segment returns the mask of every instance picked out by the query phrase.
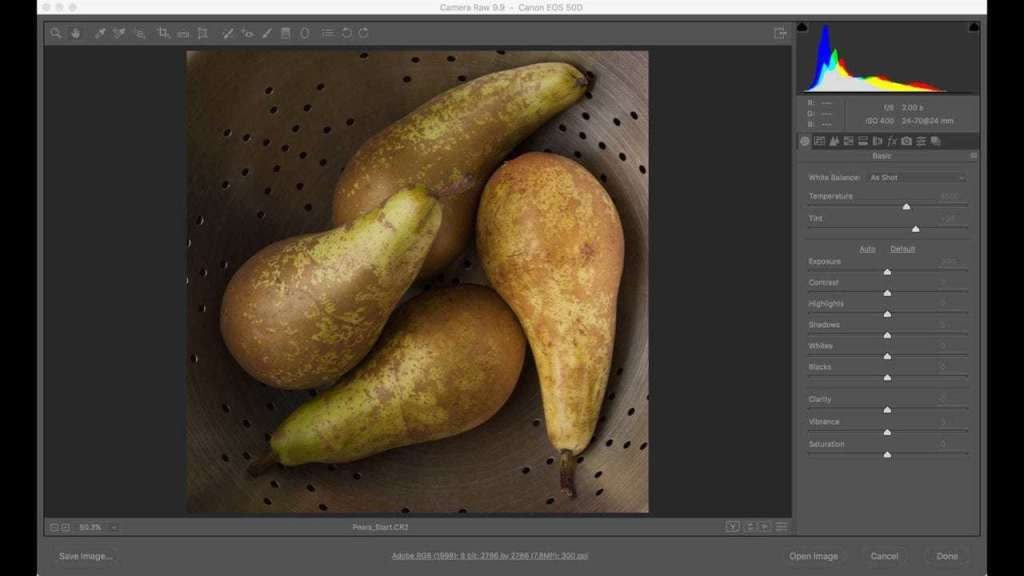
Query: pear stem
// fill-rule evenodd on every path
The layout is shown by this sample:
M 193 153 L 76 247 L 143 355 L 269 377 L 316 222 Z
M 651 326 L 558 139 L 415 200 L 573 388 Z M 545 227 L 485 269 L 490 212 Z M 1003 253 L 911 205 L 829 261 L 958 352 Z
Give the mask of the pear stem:
M 255 460 L 248 466 L 247 471 L 252 477 L 257 477 L 263 474 L 271 467 L 278 462 L 277 456 L 272 452 L 268 452 Z
M 575 498 L 576 494 L 574 478 L 576 462 L 572 451 L 567 449 L 560 452 L 560 482 L 562 491 L 571 498 Z

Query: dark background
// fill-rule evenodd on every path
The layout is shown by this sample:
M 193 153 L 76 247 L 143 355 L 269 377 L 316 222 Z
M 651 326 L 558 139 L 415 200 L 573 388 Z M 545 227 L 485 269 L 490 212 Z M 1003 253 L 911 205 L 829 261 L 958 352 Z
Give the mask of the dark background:
M 46 516 L 183 516 L 185 476 L 184 192 L 185 188 L 184 53 L 179 49 L 47 48 L 45 73 L 44 320 L 44 511 Z M 790 50 L 786 47 L 688 47 L 651 50 L 651 118 L 652 160 L 651 225 L 651 390 L 658 400 L 652 407 L 651 498 L 651 515 L 687 517 L 788 517 L 791 505 L 791 197 Z
M 651 50 L 651 121 L 652 133 L 650 346 L 652 410 L 651 510 L 654 515 L 696 517 L 790 516 L 791 510 L 791 322 L 791 158 L 792 148 L 790 51 L 788 47 L 683 47 Z
M 841 59 L 845 60 L 850 73 L 855 76 L 885 76 L 897 82 L 906 83 L 917 81 L 928 83 L 948 92 L 978 92 L 980 86 L 981 34 L 968 32 L 969 21 L 903 22 L 808 22 L 808 32 L 797 32 L 797 91 L 807 90 L 816 75 L 816 58 L 823 25 L 828 23 L 832 48 L 837 49 Z

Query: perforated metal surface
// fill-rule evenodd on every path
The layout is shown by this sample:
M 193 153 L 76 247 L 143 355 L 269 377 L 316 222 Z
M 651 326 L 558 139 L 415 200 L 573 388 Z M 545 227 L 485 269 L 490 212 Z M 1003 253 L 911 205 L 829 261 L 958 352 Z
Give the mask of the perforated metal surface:
M 190 52 L 188 62 L 187 321 L 187 509 L 193 513 L 635 513 L 648 511 L 648 57 L 644 52 L 299 52 L 229 52 Z M 620 212 L 626 240 L 625 270 L 620 295 L 614 364 L 595 438 L 577 466 L 578 498 L 570 500 L 559 492 L 557 454 L 546 439 L 537 374 L 529 357 L 518 386 L 505 407 L 483 426 L 451 439 L 393 450 L 353 464 L 276 467 L 256 480 L 245 474 L 247 464 L 267 449 L 270 435 L 287 414 L 316 392 L 284 392 L 262 385 L 246 375 L 229 354 L 218 331 L 219 305 L 227 282 L 240 264 L 261 248 L 282 238 L 328 228 L 333 187 L 348 158 L 368 137 L 442 91 L 486 73 L 540 61 L 566 61 L 589 73 L 594 83 L 586 98 L 540 129 L 519 150 L 546 150 L 576 158 L 603 182 Z M 472 249 L 432 283 L 413 286 L 409 295 L 446 283 L 488 283 Z

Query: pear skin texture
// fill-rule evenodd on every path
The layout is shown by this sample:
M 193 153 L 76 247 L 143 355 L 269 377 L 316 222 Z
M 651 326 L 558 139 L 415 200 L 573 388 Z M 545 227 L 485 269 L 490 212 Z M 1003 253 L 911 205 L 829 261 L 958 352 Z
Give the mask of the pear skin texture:
M 588 445 L 596 427 L 608 379 L 614 343 L 617 301 L 623 267 L 624 239 L 620 218 L 613 202 L 598 180 L 578 163 L 555 154 L 527 153 L 501 166 L 490 179 L 482 195 L 477 224 L 477 247 L 485 272 L 495 288 L 511 307 L 524 327 L 538 370 L 547 432 L 552 445 L 560 451 L 582 452 Z
M 345 226 L 324 232 L 285 239 L 267 247 L 250 257 L 229 281 L 222 302 L 220 321 L 221 333 L 230 352 L 246 372 L 264 384 L 281 389 L 304 389 L 333 384 L 371 350 L 393 309 L 414 280 L 442 222 L 442 210 L 438 201 L 421 186 L 398 192 L 381 207 Z
M 395 191 L 421 182 L 441 198 L 444 211 L 443 224 L 418 276 L 422 279 L 433 278 L 465 250 L 473 234 L 474 220 L 480 193 L 488 177 L 513 148 L 547 121 L 583 97 L 589 85 L 586 76 L 571 65 L 560 63 L 540 63 L 489 74 L 451 89 L 435 97 L 368 140 L 349 161 L 336 186 L 333 203 L 333 222 L 337 226 L 350 222 L 381 204 Z
M 338 385 L 296 409 L 271 436 L 272 458 L 288 467 L 309 463 L 347 463 L 392 449 L 453 436 L 472 429 L 491 418 L 507 401 L 517 382 L 524 362 L 526 339 L 514 314 L 494 291 L 484 286 L 465 284 L 420 294 L 400 307 L 391 318 L 376 348 L 359 367 L 344 378 Z

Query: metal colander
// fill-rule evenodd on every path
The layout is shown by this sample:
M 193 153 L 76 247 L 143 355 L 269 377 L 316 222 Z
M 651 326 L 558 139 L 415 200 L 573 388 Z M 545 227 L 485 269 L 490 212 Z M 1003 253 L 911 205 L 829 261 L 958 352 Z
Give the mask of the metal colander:
M 648 511 L 648 57 L 646 52 L 394 51 L 201 51 L 187 54 L 187 109 L 188 185 L 187 209 L 187 510 L 192 513 L 643 513 Z M 577 459 L 577 499 L 568 499 L 559 490 L 557 453 L 547 440 L 536 371 L 529 356 L 515 392 L 497 415 L 480 427 L 453 438 L 397 449 L 352 464 L 275 467 L 256 480 L 246 475 L 246 465 L 266 451 L 275 426 L 316 391 L 283 392 L 255 382 L 232 359 L 219 333 L 219 306 L 227 281 L 244 261 L 264 246 L 289 236 L 325 230 L 330 224 L 332 190 L 348 159 L 368 137 L 446 89 L 490 72 L 542 61 L 565 61 L 588 73 L 593 87 L 585 98 L 536 132 L 519 150 L 546 150 L 577 159 L 603 182 L 619 210 L 625 234 L 625 267 L 619 298 L 616 346 L 607 395 L 592 445 Z M 488 283 L 472 248 L 437 279 L 415 285 L 406 297 L 447 283 Z

